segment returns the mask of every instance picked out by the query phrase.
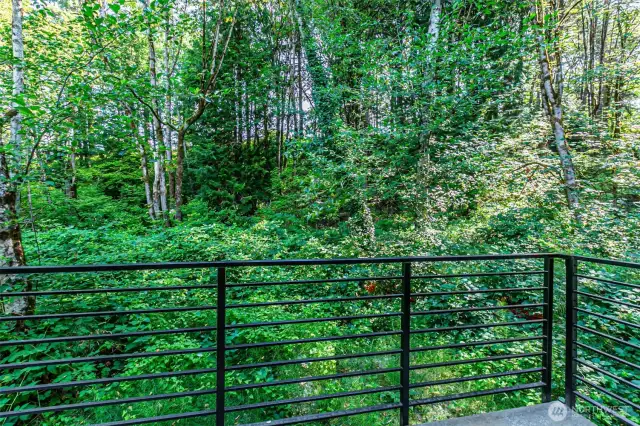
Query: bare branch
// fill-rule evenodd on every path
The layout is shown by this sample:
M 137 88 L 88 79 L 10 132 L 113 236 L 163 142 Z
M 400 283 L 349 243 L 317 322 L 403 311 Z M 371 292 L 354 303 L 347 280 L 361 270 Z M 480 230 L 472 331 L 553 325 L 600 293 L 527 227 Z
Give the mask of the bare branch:
M 131 86 L 127 86 L 128 91 L 142 104 L 149 110 L 152 114 L 160 123 L 169 127 L 175 131 L 179 129 L 172 124 L 168 122 L 163 121 L 156 109 L 143 99 Z
M 236 8 L 233 15 L 232 20 L 222 53 L 220 57 L 220 61 L 216 70 L 211 76 L 209 83 L 207 87 L 207 92 L 214 86 L 222 66 L 225 57 L 228 49 L 228 47 L 232 34 L 235 23 L 237 12 L 237 8 Z
M 575 3 L 565 10 L 565 11 L 558 21 L 557 24 L 560 25 L 564 22 L 564 20 L 568 17 L 570 13 L 578 4 L 582 3 L 582 0 L 577 0 Z
M 218 19 L 216 23 L 214 42 L 212 46 L 211 53 L 210 52 L 211 58 L 210 76 L 212 75 L 216 67 L 216 62 L 218 46 L 220 34 L 220 28 L 222 24 L 224 10 L 222 10 L 221 15 Z M 203 85 L 203 90 L 205 87 Z

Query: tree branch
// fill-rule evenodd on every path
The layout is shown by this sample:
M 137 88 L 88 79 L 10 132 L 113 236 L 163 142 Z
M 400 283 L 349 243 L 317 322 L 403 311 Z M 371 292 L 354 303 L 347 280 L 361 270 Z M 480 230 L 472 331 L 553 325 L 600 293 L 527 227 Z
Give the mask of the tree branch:
M 175 131 L 179 129 L 172 124 L 163 120 L 162 119 L 156 110 L 156 109 L 143 99 L 131 86 L 127 86 L 127 90 L 142 104 L 149 110 L 152 114 L 160 123 L 169 127 Z

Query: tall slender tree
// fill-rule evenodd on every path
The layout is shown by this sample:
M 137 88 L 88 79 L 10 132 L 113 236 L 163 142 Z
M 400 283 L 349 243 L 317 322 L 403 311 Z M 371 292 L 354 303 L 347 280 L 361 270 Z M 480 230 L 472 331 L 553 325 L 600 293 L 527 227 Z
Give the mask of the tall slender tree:
M 2 144 L 0 151 L 0 266 L 26 266 L 26 258 L 23 247 L 21 230 L 17 215 L 17 196 L 18 192 L 16 174 L 20 164 L 22 144 L 22 115 L 20 111 L 20 99 L 24 92 L 24 48 L 23 25 L 23 12 L 21 0 L 12 0 L 12 18 L 13 88 L 12 95 L 14 99 L 12 112 L 10 114 L 10 139 L 8 145 Z M 6 313 L 20 316 L 28 314 L 34 310 L 35 302 L 34 297 L 16 297 L 11 301 L 3 305 Z M 31 284 L 29 280 L 12 275 L 0 277 L 1 284 L 12 286 L 21 286 L 27 291 L 31 290 Z M 17 327 L 22 328 L 23 324 L 18 322 Z M 2 129 L 0 129 L 0 139 L 2 136 Z
M 538 0 L 536 5 L 537 27 L 537 45 L 542 89 L 543 105 L 550 121 L 551 128 L 561 165 L 564 187 L 569 208 L 573 211 L 575 218 L 580 220 L 578 186 L 575 168 L 566 137 L 565 127 L 563 121 L 563 103 L 564 81 L 562 55 L 558 40 L 564 15 L 568 11 L 554 2 L 550 7 L 545 0 Z M 553 57 L 554 69 L 551 58 Z
M 162 113 L 160 106 L 161 104 L 158 98 L 158 89 L 159 85 L 157 67 L 157 63 L 155 41 L 155 34 L 153 30 L 153 23 L 148 13 L 147 27 L 148 57 L 150 84 L 152 92 L 152 99 L 151 103 L 155 111 L 152 118 L 152 124 L 155 138 L 154 141 L 154 183 L 153 187 L 154 207 L 156 210 L 156 214 L 160 213 L 162 221 L 168 226 L 170 222 L 168 209 L 166 179 L 165 162 L 166 157 L 165 134 L 164 124 L 161 119 Z M 145 6 L 148 11 L 150 8 L 150 0 L 146 0 Z

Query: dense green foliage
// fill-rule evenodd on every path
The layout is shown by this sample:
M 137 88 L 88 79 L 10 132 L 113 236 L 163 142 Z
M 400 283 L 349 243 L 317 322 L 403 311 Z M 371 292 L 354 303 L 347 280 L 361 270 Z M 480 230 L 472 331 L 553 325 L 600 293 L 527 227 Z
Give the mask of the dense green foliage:
M 333 0 L 195 2 L 191 0 L 30 2 L 24 4 L 25 91 L 15 95 L 11 76 L 18 63 L 12 52 L 10 1 L 0 0 L 0 105 L 10 111 L 0 120 L 2 198 L 9 187 L 18 194 L 16 217 L 2 210 L 2 221 L 21 225 L 27 265 L 91 264 L 246 259 L 327 258 L 533 252 L 563 252 L 639 261 L 640 239 L 639 8 L 632 0 L 586 0 L 563 6 L 564 2 L 492 0 L 369 1 Z M 118 383 L 116 377 L 215 367 L 215 333 L 205 332 L 36 345 L 0 346 L 1 363 L 90 356 L 121 356 L 115 360 L 0 371 L 0 386 L 19 386 L 105 378 L 107 384 L 0 395 L 2 411 L 215 388 L 215 373 Z M 0 323 L 0 341 L 215 326 L 215 311 L 185 312 L 28 321 L 25 330 L 8 321 Z M 37 300 L 35 314 L 215 305 L 215 289 L 46 296 Z M 11 418 L 2 424 L 81 425 L 216 408 L 214 394 Z M 207 285 L 216 283 L 216 270 L 179 270 L 56 275 L 21 282 L 38 290 Z M 386 331 L 399 327 L 398 317 L 230 330 L 227 345 Z M 229 351 L 227 365 L 397 349 L 397 335 L 371 339 Z M 235 310 L 228 317 L 230 324 L 390 312 L 399 309 L 398 301 L 376 300 Z M 395 294 L 400 287 L 397 279 L 384 284 L 369 282 L 230 290 L 229 303 Z M 398 366 L 397 354 L 385 357 L 238 370 L 227 375 L 228 386 Z M 398 372 L 238 392 L 227 400 L 228 406 L 398 384 Z M 397 275 L 400 270 L 382 266 L 235 269 L 229 272 L 229 283 Z M 228 414 L 229 425 L 398 401 L 398 392 L 389 392 Z M 539 390 L 427 406 L 413 411 L 413 421 L 422 422 L 540 402 Z M 506 327 L 423 334 L 412 343 L 418 346 L 498 339 L 539 333 L 539 324 L 519 329 Z M 421 328 L 537 319 L 538 312 L 506 310 L 418 318 L 411 326 Z M 540 302 L 540 295 L 504 295 L 461 295 L 414 300 L 415 310 Z M 418 382 L 538 367 L 537 358 L 422 370 L 411 376 Z M 541 286 L 541 276 L 418 281 L 416 291 Z M 538 341 L 417 354 L 411 361 L 420 364 L 541 350 Z M 412 399 L 499 387 L 538 379 L 539 373 L 412 390 Z M 416 266 L 416 273 L 450 273 L 542 269 L 541 261 Z M 552 67 L 566 141 L 554 134 L 540 69 L 540 50 Z M 638 345 L 637 328 L 590 319 L 584 324 Z M 317 424 L 397 425 L 396 411 Z M 577 177 L 578 207 L 567 202 L 571 187 L 558 151 L 567 144 Z M 640 312 L 592 300 L 591 310 L 638 323 Z M 609 288 L 587 280 L 588 291 L 639 304 L 638 291 Z M 638 363 L 639 351 L 591 337 L 592 347 Z M 594 268 L 588 274 L 638 284 L 640 275 L 621 268 Z M 632 389 L 587 371 L 583 373 L 638 405 L 640 396 Z M 598 357 L 595 361 L 637 385 L 637 369 Z M 202 352 L 186 355 L 127 359 L 124 354 L 202 348 Z M 557 264 L 557 342 L 562 348 L 562 272 Z M 12 110 L 21 116 L 20 145 L 8 124 Z M 2 279 L 0 291 L 17 291 L 16 282 Z M 204 417 L 164 424 L 202 425 Z M 601 424 L 617 424 L 602 413 L 595 413 Z M 557 368 L 553 383 L 562 384 L 562 370 Z M 593 392 L 600 399 L 617 406 L 608 396 Z M 553 355 L 562 366 L 562 352 Z

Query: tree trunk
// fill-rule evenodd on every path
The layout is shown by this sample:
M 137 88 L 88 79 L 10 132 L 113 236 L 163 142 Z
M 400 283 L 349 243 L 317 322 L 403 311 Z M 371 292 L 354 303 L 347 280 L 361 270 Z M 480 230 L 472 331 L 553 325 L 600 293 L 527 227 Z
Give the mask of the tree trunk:
M 283 102 L 281 99 L 281 92 L 276 89 L 276 113 L 275 134 L 276 142 L 278 146 L 278 160 L 277 158 L 278 168 L 279 172 L 282 172 L 283 168 L 282 159 L 282 150 L 283 146 L 281 138 L 281 124 L 282 118 Z
M 623 20 L 621 14 L 622 5 L 619 2 L 616 7 L 617 11 L 615 20 L 614 21 L 617 39 L 616 44 L 617 50 L 614 63 L 615 78 L 611 89 L 610 98 L 610 105 L 612 112 L 612 118 L 610 126 L 610 130 L 613 138 L 618 138 L 621 134 L 622 102 L 624 86 L 624 74 L 621 67 L 627 54 L 627 38 L 630 34 L 629 30 L 623 26 Z
M 22 0 L 12 0 L 12 31 L 13 67 L 13 89 L 12 93 L 15 98 L 20 97 L 24 91 L 24 72 L 23 68 L 24 56 L 23 19 Z M 20 156 L 22 128 L 22 115 L 18 112 L 11 118 L 10 125 L 10 143 L 13 147 L 14 153 L 14 158 L 7 159 L 10 162 L 9 167 L 20 164 Z M 12 107 L 17 108 L 18 106 L 15 102 Z
M 602 116 L 604 109 L 604 104 L 607 90 L 604 73 L 604 68 L 607 46 L 606 44 L 610 13 L 610 0 L 604 0 L 604 5 L 605 11 L 603 15 L 600 44 L 598 63 L 599 67 L 598 78 L 598 93 L 596 105 L 596 109 L 593 115 Z
M 172 119 L 173 107 L 173 102 L 171 78 L 172 72 L 170 63 L 169 46 L 171 40 L 169 36 L 170 18 L 168 14 L 165 25 L 164 44 L 164 55 L 165 81 L 165 122 L 170 123 Z M 169 199 L 175 199 L 175 176 L 172 167 L 172 152 L 173 130 L 169 125 L 166 125 L 164 131 L 165 141 L 164 139 L 164 144 L 166 152 L 166 157 L 168 184 Z
M 235 117 L 234 136 L 234 140 L 237 145 L 240 146 L 242 142 L 242 128 L 243 128 L 241 111 L 240 84 L 240 72 L 238 64 L 234 64 L 234 111 Z
M 148 122 L 145 122 L 145 131 L 148 133 L 146 139 L 149 143 L 152 154 L 154 158 L 153 165 L 154 172 L 154 176 L 152 188 L 152 202 L 154 214 L 154 219 L 158 220 L 161 216 L 160 197 L 160 174 L 158 168 L 158 162 L 155 157 L 157 150 L 156 148 L 157 142 L 154 130 L 153 129 L 153 125 Z M 150 130 L 147 126 L 151 126 Z M 147 120 L 150 117 L 146 117 Z
M 68 197 L 72 199 L 78 199 L 77 186 L 77 176 L 76 157 L 75 146 L 72 145 L 71 149 L 70 158 L 69 164 L 71 169 L 71 176 L 68 189 Z
M 16 212 L 16 189 L 9 181 L 8 164 L 5 153 L 0 156 L 0 172 L 3 176 L 0 176 L 0 266 L 7 267 L 26 266 L 26 260 L 22 244 L 21 230 Z M 3 305 L 4 314 L 22 316 L 32 314 L 35 309 L 35 297 L 16 297 L 8 299 Z M 28 279 L 15 275 L 0 275 L 0 285 L 8 287 L 13 290 L 24 291 L 32 291 L 32 286 Z M 25 327 L 23 322 L 19 321 L 16 325 L 16 329 L 21 330 Z
M 245 116 L 244 121 L 245 126 L 246 142 L 247 146 L 251 145 L 252 136 L 251 132 L 252 124 L 252 120 L 250 111 L 251 107 L 251 102 L 249 97 L 248 88 L 248 83 L 244 82 L 242 87 L 244 103 L 244 112 Z
M 581 88 L 580 89 L 580 98 L 582 102 L 583 106 L 588 106 L 588 85 L 586 80 L 588 72 L 588 47 L 586 31 L 586 23 L 584 11 L 584 7 L 581 7 L 581 28 L 582 48 L 583 46 L 582 53 L 583 57 L 582 58 L 583 64 Z
M 164 135 L 163 126 L 156 114 L 153 114 L 152 120 L 155 136 L 155 146 L 156 150 L 155 155 L 155 172 L 154 191 L 158 192 L 153 196 L 159 200 L 159 209 L 156 213 L 160 212 L 163 221 L 166 226 L 170 226 L 170 222 L 168 214 L 165 169 L 164 162 L 165 156 Z M 158 87 L 155 46 L 151 24 L 149 24 L 148 33 L 148 53 L 150 80 L 150 84 L 153 89 Z M 160 103 L 154 95 L 152 103 L 158 115 L 160 114 Z M 149 8 L 149 1 L 147 0 L 146 5 Z
M 589 39 L 589 57 L 588 68 L 589 74 L 587 79 L 588 83 L 588 91 L 589 97 L 588 101 L 589 107 L 589 116 L 592 117 L 595 110 L 595 103 L 596 103 L 593 74 L 595 66 L 595 44 L 598 22 L 597 16 L 595 12 L 595 7 L 592 3 L 590 14 Z
M 296 38 L 297 68 L 298 96 L 297 95 L 299 123 L 298 124 L 299 134 L 297 137 L 304 137 L 304 120 L 303 101 L 303 97 L 304 89 L 302 77 L 302 55 L 301 36 L 299 31 L 296 31 L 297 39 Z
M 566 140 L 562 117 L 561 91 L 554 89 L 551 74 L 551 68 L 548 57 L 545 40 L 539 35 L 539 64 L 541 68 L 542 85 L 544 90 L 545 106 L 549 116 L 552 130 L 554 135 L 556 147 L 558 152 L 562 169 L 565 189 L 566 194 L 569 207 L 573 212 L 575 217 L 579 220 L 579 206 L 578 189 L 575 170 Z M 557 80 L 561 82 L 561 78 L 557 75 Z
M 141 163 L 142 177 L 145 189 L 146 203 L 150 217 L 153 221 L 155 218 L 155 214 L 153 201 L 151 191 L 148 164 L 148 158 L 144 143 L 138 143 L 138 146 L 141 158 Z
M 0 266 L 14 267 L 27 265 L 22 243 L 21 232 L 16 212 L 17 189 L 11 178 L 10 165 L 3 145 L 0 140 L 2 147 L 0 158 Z M 21 96 L 24 91 L 24 73 L 23 69 L 24 53 L 24 43 L 22 27 L 23 15 L 21 0 L 12 0 L 12 43 L 14 60 L 13 69 L 13 97 Z M 35 309 L 35 297 L 15 297 L 4 303 L 4 314 L 22 316 L 32 314 Z M 12 151 L 17 154 L 21 148 L 21 115 L 18 111 L 11 119 L 10 132 Z M 14 275 L 0 276 L 0 285 L 24 291 L 32 291 L 32 286 L 28 279 Z M 16 321 L 16 330 L 24 330 L 24 321 Z M 14 162 L 19 165 L 20 154 L 14 155 Z M 14 108 L 18 106 L 14 104 Z
M 182 189 L 183 185 L 184 165 L 184 159 L 185 139 L 186 129 L 180 129 L 177 134 L 177 159 L 176 164 L 175 187 L 175 218 L 178 222 L 183 220 L 182 208 L 183 202 Z
M 428 30 L 430 46 L 431 52 L 438 40 L 440 27 L 440 23 L 442 10 L 442 4 L 441 0 L 432 0 L 432 3 L 430 15 L 429 29 Z
M 142 178 L 145 190 L 146 203 L 150 217 L 153 221 L 155 218 L 155 214 L 151 188 L 148 161 L 147 145 L 148 143 L 148 132 L 146 129 L 146 123 L 144 120 L 144 113 L 137 125 L 133 117 L 131 123 L 132 136 L 136 142 L 137 147 L 140 154 Z
M 259 122 L 259 116 L 258 109 L 256 104 L 252 102 L 252 116 L 253 130 L 254 144 L 257 150 L 259 143 L 259 126 L 258 128 Z
M 263 105 L 263 126 L 264 132 L 263 143 L 265 159 L 265 167 L 267 171 L 271 170 L 272 159 L 269 156 L 269 111 L 268 104 L 265 102 Z

